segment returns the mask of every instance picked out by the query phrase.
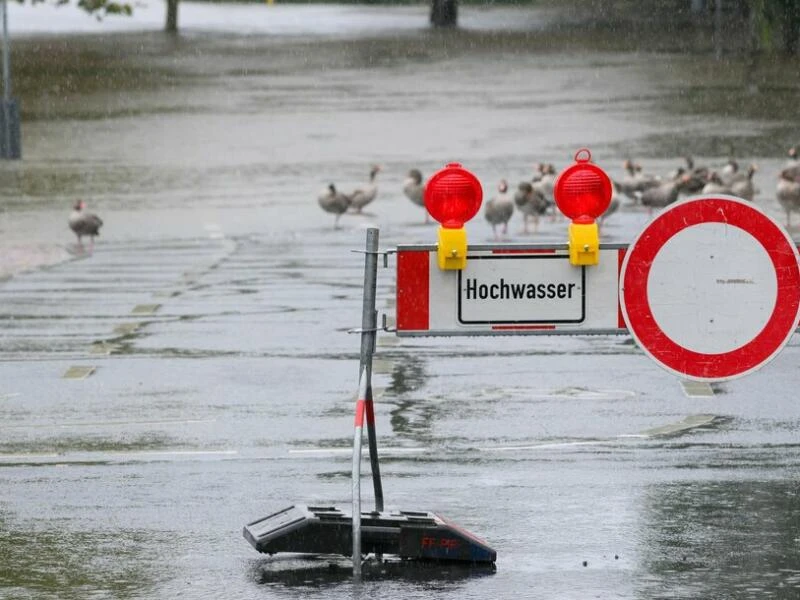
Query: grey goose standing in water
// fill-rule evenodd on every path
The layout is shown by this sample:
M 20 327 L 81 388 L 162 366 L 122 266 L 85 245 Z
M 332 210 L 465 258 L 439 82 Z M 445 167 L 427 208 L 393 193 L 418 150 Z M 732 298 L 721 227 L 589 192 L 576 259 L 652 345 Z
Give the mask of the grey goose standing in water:
M 514 195 L 514 201 L 517 207 L 523 216 L 523 234 L 529 234 L 528 226 L 529 218 L 533 221 L 533 232 L 535 233 L 538 229 L 539 220 L 540 216 L 545 214 L 548 208 L 548 203 L 542 191 L 534 186 L 534 183 L 523 181 L 518 184 L 518 188 Z
M 425 185 L 423 181 L 423 177 L 420 170 L 414 168 L 409 170 L 403 186 L 403 194 L 412 201 L 416 205 L 425 208 L 425 223 L 430 223 L 430 218 L 424 203 L 424 197 Z
M 621 204 L 620 191 L 618 183 L 612 180 L 612 194 L 609 205 L 603 213 L 598 219 L 598 226 L 602 226 L 605 222 L 606 219 L 618 211 Z
M 349 195 L 350 199 L 350 207 L 360 214 L 364 207 L 374 201 L 377 195 L 378 189 L 375 181 L 377 173 L 381 171 L 381 167 L 377 165 L 373 165 L 370 170 L 369 179 L 367 183 L 357 188 Z
M 701 191 L 702 194 L 721 194 L 732 195 L 733 192 L 729 184 L 725 183 L 721 175 L 715 171 L 710 171 L 708 177 L 707 182 L 704 186 Z
M 790 176 L 796 179 L 800 178 L 800 159 L 798 156 L 798 151 L 797 147 L 793 146 L 787 152 L 789 159 L 784 167 L 789 171 Z
M 497 232 L 497 225 L 503 225 L 502 230 L 503 234 L 507 233 L 508 223 L 514 211 L 514 199 L 508 192 L 508 185 L 506 180 L 501 180 L 498 186 L 498 193 L 494 196 L 486 203 L 484 213 L 487 220 L 492 226 L 495 239 L 499 239 Z
M 98 235 L 103 222 L 97 215 L 86 211 L 86 203 L 82 200 L 78 200 L 74 205 L 68 220 L 69 227 L 77 236 L 79 248 L 83 248 L 82 238 L 87 235 L 90 239 L 90 251 L 93 250 L 94 242 L 94 237 Z
M 614 182 L 616 189 L 630 199 L 635 203 L 639 202 L 640 198 L 644 191 L 658 186 L 662 183 L 661 179 L 653 175 L 644 173 L 641 165 L 629 159 L 624 161 L 623 166 L 625 173 L 622 179 Z
M 791 229 L 791 211 L 800 211 L 800 183 L 794 175 L 791 168 L 785 168 L 780 173 L 776 193 L 778 202 L 783 208 L 786 213 L 787 221 L 787 229 Z
M 350 205 L 350 198 L 336 189 L 335 185 L 331 182 L 326 189 L 318 198 L 318 202 L 321 208 L 325 211 L 335 215 L 334 229 L 339 228 L 339 219 L 348 209 Z
M 758 169 L 757 165 L 751 164 L 745 173 L 739 172 L 734 175 L 730 183 L 730 187 L 733 195 L 737 196 L 749 201 L 753 201 L 757 191 L 753 182 L 753 178 Z
M 683 172 L 683 169 L 679 169 L 674 179 L 670 181 L 663 182 L 656 187 L 652 187 L 642 192 L 640 199 L 642 205 L 649 208 L 651 213 L 655 208 L 663 208 L 676 201 L 681 190 L 692 181 L 692 176 Z

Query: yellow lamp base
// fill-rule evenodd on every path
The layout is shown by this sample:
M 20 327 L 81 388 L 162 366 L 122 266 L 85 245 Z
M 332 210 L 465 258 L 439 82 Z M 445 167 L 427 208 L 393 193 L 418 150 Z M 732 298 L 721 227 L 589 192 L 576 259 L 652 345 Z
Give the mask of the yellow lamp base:
M 439 268 L 443 270 L 460 270 L 466 268 L 467 242 L 466 232 L 463 227 L 456 229 L 440 227 L 438 231 L 438 245 L 437 252 Z
M 569 226 L 568 233 L 569 239 L 568 243 L 569 247 L 569 255 L 570 263 L 577 266 L 586 265 L 595 265 L 599 264 L 599 231 L 596 223 L 576 223 L 572 222 Z

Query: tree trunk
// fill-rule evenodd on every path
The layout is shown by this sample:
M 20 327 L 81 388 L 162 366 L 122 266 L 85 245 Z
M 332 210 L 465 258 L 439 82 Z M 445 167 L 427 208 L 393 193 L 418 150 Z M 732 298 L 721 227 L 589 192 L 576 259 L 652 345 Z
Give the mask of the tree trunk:
M 178 31 L 178 8 L 179 0 L 167 0 L 167 9 L 165 31 L 173 33 Z
M 432 0 L 432 5 L 430 19 L 431 24 L 435 27 L 455 27 L 457 24 L 457 0 Z
M 788 55 L 793 56 L 797 54 L 800 43 L 800 4 L 795 0 L 783 0 L 783 28 L 784 52 Z

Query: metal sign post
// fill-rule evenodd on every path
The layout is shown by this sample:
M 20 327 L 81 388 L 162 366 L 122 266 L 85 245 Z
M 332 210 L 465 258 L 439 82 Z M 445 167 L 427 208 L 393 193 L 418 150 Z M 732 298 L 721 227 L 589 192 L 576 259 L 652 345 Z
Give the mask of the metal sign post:
M 19 112 L 17 104 L 11 97 L 10 50 L 10 42 L 8 33 L 7 0 L 3 0 L 0 4 L 2 11 L 3 42 L 2 47 L 2 76 L 3 86 L 2 109 L 0 113 L 0 158 L 11 159 L 19 159 L 21 155 L 20 132 Z
M 361 572 L 361 499 L 360 481 L 362 433 L 364 421 L 366 418 L 370 459 L 375 499 L 375 512 L 381 512 L 383 508 L 383 493 L 379 468 L 371 378 L 372 374 L 372 359 L 375 351 L 377 331 L 376 293 L 379 239 L 379 229 L 370 227 L 367 231 L 365 255 L 363 305 L 362 309 L 361 344 L 358 397 L 356 405 L 352 471 L 352 530 L 353 544 L 352 555 L 354 576 L 359 576 Z

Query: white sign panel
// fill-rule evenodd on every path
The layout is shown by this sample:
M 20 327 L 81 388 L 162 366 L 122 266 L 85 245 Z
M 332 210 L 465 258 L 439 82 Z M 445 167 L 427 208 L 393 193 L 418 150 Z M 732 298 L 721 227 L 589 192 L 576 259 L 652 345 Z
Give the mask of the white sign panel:
M 464 324 L 581 323 L 585 318 L 585 295 L 586 267 L 573 267 L 565 255 L 497 255 L 471 257 L 465 269 L 459 273 L 458 321 Z
M 570 265 L 566 244 L 555 246 L 543 244 L 470 246 L 466 266 L 462 271 L 438 269 L 435 246 L 400 246 L 398 250 L 396 334 L 421 336 L 598 333 L 619 333 L 625 329 L 619 306 L 619 271 L 625 251 L 621 246 L 600 246 L 600 265 L 576 266 Z

